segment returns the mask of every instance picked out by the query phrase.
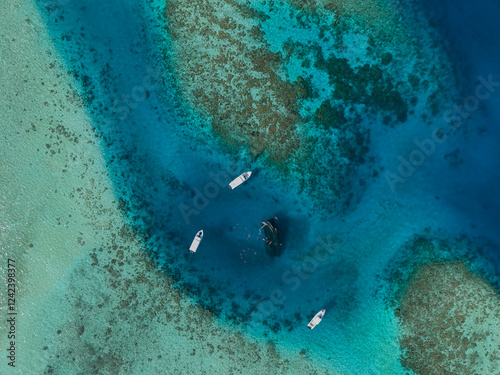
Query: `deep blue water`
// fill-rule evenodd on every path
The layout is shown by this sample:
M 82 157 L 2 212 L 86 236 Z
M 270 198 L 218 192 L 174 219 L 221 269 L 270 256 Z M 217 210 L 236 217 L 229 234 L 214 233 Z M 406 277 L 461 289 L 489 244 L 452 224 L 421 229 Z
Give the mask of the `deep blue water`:
M 85 92 L 86 106 L 105 147 L 104 151 L 116 185 L 124 200 L 124 209 L 133 224 L 147 232 L 149 250 L 161 267 L 202 303 L 225 319 L 243 322 L 255 331 L 272 329 L 284 337 L 291 330 L 301 330 L 316 311 L 326 307 L 330 319 L 324 331 L 339 335 L 349 331 L 351 322 L 376 309 L 377 303 L 373 296 L 387 281 L 382 279 L 398 249 L 415 235 L 424 235 L 429 226 L 447 241 L 465 234 L 473 240 L 468 252 L 457 251 L 457 256 L 470 258 L 493 277 L 500 267 L 499 243 L 500 199 L 497 193 L 500 182 L 499 121 L 500 87 L 496 88 L 465 124 L 452 135 L 401 188 L 392 193 L 383 182 L 369 186 L 359 205 L 347 214 L 321 212 L 306 195 L 286 186 L 265 166 L 243 154 L 234 154 L 225 150 L 215 135 L 194 115 L 187 113 L 176 96 L 175 85 L 165 58 L 169 45 L 161 26 L 161 11 L 152 12 L 129 1 L 87 1 L 58 5 L 54 2 L 38 1 L 48 25 L 66 60 L 68 71 L 75 76 Z M 479 4 L 463 1 L 433 1 L 422 1 L 430 20 L 454 57 L 464 99 L 474 93 L 479 77 L 493 76 L 493 82 L 500 82 L 500 6 L 492 1 Z M 282 257 L 272 259 L 266 255 L 259 231 L 261 221 L 276 216 L 283 230 L 285 251 Z M 397 154 L 385 147 L 386 142 L 396 146 L 408 136 L 402 128 L 372 138 L 373 154 L 385 152 L 380 158 L 386 168 L 397 168 Z M 246 169 L 255 171 L 250 181 L 234 191 L 220 186 Z M 187 250 L 195 233 L 203 227 L 205 235 L 197 255 L 190 254 Z M 323 254 L 328 247 L 335 254 L 323 262 L 310 261 L 316 248 Z M 194 202 L 196 190 L 207 193 L 214 198 Z M 455 164 L 444 156 L 459 149 Z M 389 207 L 397 203 L 401 208 L 376 211 L 383 204 Z M 190 215 L 187 207 L 198 206 L 198 212 Z
M 437 2 L 423 1 L 429 20 L 437 28 L 449 44 L 456 63 L 465 83 L 463 100 L 475 93 L 481 77 L 489 81 L 488 76 L 496 84 L 490 97 L 481 102 L 481 108 L 471 114 L 471 121 L 466 124 L 466 133 L 463 140 L 457 140 L 464 163 L 449 179 L 438 179 L 436 184 L 439 189 L 450 196 L 448 204 L 456 209 L 457 215 L 493 240 L 496 245 L 500 244 L 500 198 L 498 194 L 500 183 L 500 156 L 499 151 L 500 129 L 499 125 L 500 113 L 499 101 L 500 95 L 498 82 L 500 82 L 500 41 L 498 37 L 500 13 L 499 4 L 493 1 L 485 1 L 475 4 L 463 1 L 443 1 Z M 500 258 L 499 250 L 495 245 L 489 255 L 497 259 L 497 265 Z

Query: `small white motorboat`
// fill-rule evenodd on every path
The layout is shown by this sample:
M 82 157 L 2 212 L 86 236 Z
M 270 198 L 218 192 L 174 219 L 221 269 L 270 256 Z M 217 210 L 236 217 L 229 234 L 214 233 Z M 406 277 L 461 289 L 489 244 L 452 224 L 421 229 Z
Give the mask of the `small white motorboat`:
M 196 235 L 194 238 L 190 247 L 189 250 L 194 253 L 196 252 L 199 245 L 203 237 L 203 230 L 200 230 Z
M 239 176 L 229 183 L 229 186 L 232 188 L 230 189 L 234 189 L 249 179 L 252 173 L 251 171 L 247 171 L 249 172 L 245 172 Z
M 324 309 L 323 309 L 315 315 L 313 319 L 309 322 L 308 327 L 309 329 L 313 329 L 314 328 L 321 322 L 326 310 Z

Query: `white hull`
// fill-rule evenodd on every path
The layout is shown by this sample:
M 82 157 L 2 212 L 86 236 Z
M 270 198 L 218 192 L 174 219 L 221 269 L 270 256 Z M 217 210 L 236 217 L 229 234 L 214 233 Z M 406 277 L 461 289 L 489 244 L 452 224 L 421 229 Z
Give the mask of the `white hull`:
M 249 179 L 252 173 L 251 171 L 247 171 L 249 172 L 245 172 L 236 178 L 232 181 L 231 181 L 229 185 L 231 189 L 234 189 Z
M 327 310 L 323 309 L 315 315 L 313 319 L 309 322 L 308 327 L 309 329 L 313 329 L 314 328 L 321 322 L 326 311 Z
M 197 249 L 203 238 L 203 230 L 200 230 L 196 235 L 192 242 L 192 243 L 189 249 L 193 253 L 197 251 Z

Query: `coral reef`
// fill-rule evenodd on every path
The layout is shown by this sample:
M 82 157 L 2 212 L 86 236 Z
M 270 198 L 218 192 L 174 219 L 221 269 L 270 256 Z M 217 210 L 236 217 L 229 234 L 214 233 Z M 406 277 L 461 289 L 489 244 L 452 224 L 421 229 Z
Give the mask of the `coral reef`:
M 401 32 L 397 19 L 396 7 L 390 5 L 376 0 L 365 0 L 361 1 L 349 0 L 307 0 L 303 1 L 299 0 L 288 0 L 288 3 L 299 9 L 314 13 L 326 12 L 329 13 L 334 13 L 339 20 L 346 21 L 354 20 L 362 26 L 369 28 L 376 32 L 377 36 L 389 40 L 393 39 L 395 35 Z
M 413 274 L 403 295 L 400 306 L 396 313 L 400 319 L 402 327 L 401 346 L 405 353 L 402 359 L 402 365 L 418 374 L 495 374 L 500 372 L 500 295 L 482 276 L 472 273 L 464 263 L 459 261 L 446 261 L 423 264 Z
M 367 152 L 367 146 L 353 153 L 336 152 L 335 149 L 355 149 L 342 143 L 351 143 L 353 132 L 360 135 L 362 131 L 359 127 L 351 130 L 344 127 L 341 135 L 334 135 L 326 128 L 339 128 L 346 123 L 342 109 L 331 109 L 327 103 L 317 111 L 315 118 L 322 128 L 300 115 L 301 101 L 316 97 L 310 78 L 299 76 L 292 80 L 288 77 L 285 67 L 286 58 L 279 52 L 273 52 L 265 39 L 260 22 L 265 21 L 268 16 L 256 10 L 229 0 L 205 0 L 188 4 L 178 1 L 170 1 L 165 10 L 172 47 L 172 54 L 169 58 L 176 76 L 178 89 L 188 106 L 195 109 L 204 119 L 209 119 L 213 129 L 230 148 L 236 151 L 247 149 L 254 158 L 263 157 L 264 161 L 278 170 L 288 182 L 307 192 L 329 207 L 341 206 L 348 201 L 349 181 L 345 176 L 354 170 L 354 164 L 364 160 L 358 154 Z M 325 163 L 331 173 L 324 175 Z M 319 192 L 319 186 L 329 193 Z M 367 143 L 367 136 L 362 143 Z
M 396 20 L 397 9 L 371 1 L 357 2 L 347 1 L 335 2 L 335 6 L 327 2 L 292 3 L 293 8 L 283 3 L 271 2 L 241 4 L 233 0 L 202 0 L 190 3 L 175 0 L 168 2 L 165 11 L 170 47 L 166 60 L 173 69 L 177 88 L 184 103 L 208 122 L 232 152 L 249 151 L 250 155 L 273 167 L 287 184 L 307 193 L 320 207 L 338 211 L 345 209 L 362 194 L 363 188 L 358 189 L 371 173 L 354 178 L 368 158 L 371 126 L 382 124 L 394 126 L 405 123 L 411 115 L 429 119 L 427 112 L 437 115 L 451 95 L 455 83 L 445 55 L 430 35 L 413 35 L 419 28 L 420 18 L 411 25 Z M 391 34 L 391 38 L 380 37 L 385 33 Z
M 204 0 L 195 2 L 169 1 L 164 13 L 168 20 L 168 32 L 172 39 L 176 61 L 175 66 L 180 84 L 180 91 L 184 93 L 184 98 L 205 117 L 211 118 L 212 127 L 227 143 L 236 148 L 241 144 L 247 144 L 251 153 L 255 157 L 266 152 L 270 160 L 282 163 L 288 160 L 292 154 L 302 146 L 303 141 L 295 130 L 299 119 L 297 102 L 299 88 L 282 78 L 284 72 L 281 62 L 282 58 L 280 53 L 271 53 L 256 20 L 267 17 L 233 1 L 216 1 Z

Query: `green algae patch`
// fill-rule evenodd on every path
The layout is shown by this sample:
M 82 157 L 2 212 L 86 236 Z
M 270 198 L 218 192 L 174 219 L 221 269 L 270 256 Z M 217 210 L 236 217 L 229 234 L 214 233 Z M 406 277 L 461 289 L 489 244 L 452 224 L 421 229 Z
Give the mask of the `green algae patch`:
M 404 353 L 401 359 L 402 365 L 418 374 L 491 374 L 500 373 L 500 295 L 482 276 L 472 273 L 462 261 L 428 262 L 418 267 L 411 277 L 402 297 L 399 309 L 397 313 L 401 323 L 401 336 L 400 343 Z M 422 243 L 424 251 L 430 244 Z

